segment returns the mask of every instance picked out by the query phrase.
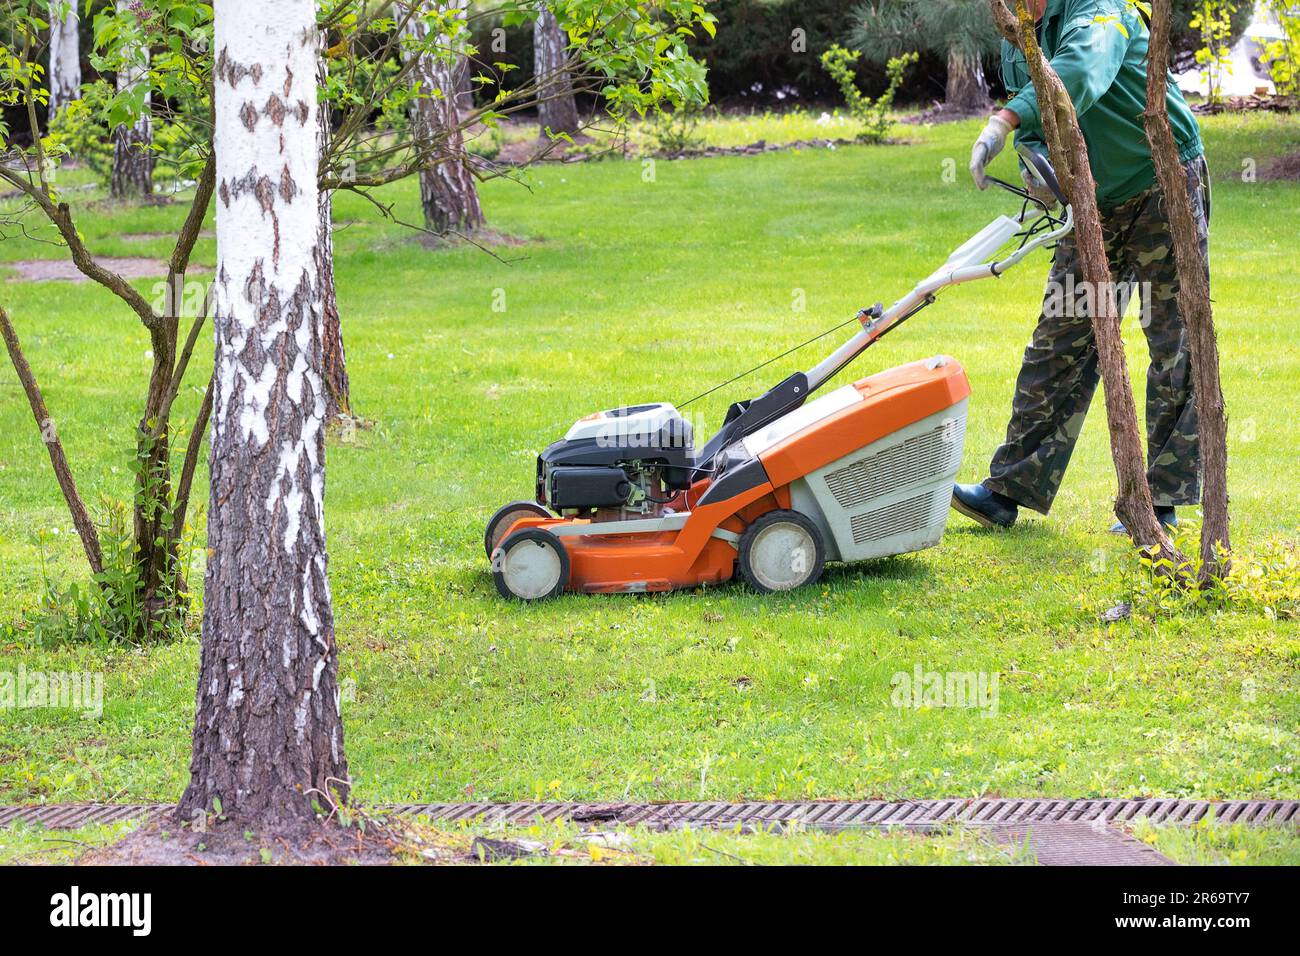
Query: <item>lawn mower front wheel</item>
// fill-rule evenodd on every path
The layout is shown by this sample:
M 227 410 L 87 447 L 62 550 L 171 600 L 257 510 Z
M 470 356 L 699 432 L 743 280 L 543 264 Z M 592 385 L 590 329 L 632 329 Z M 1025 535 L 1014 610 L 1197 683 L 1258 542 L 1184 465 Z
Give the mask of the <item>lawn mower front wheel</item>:
M 816 581 L 822 573 L 825 557 L 825 546 L 820 532 L 814 523 L 802 513 L 791 510 L 776 510 L 764 514 L 750 525 L 742 535 L 739 544 L 738 564 L 741 577 L 753 588 L 762 593 L 789 591 Z
M 492 554 L 492 572 L 497 590 L 503 597 L 527 601 L 532 601 L 555 597 L 564 591 L 570 575 L 570 561 L 560 537 L 540 528 L 526 528 L 509 534 Z
M 522 518 L 538 517 L 545 518 L 552 517 L 551 513 L 543 506 L 532 501 L 521 500 L 508 503 L 497 510 L 486 524 L 484 542 L 486 555 L 490 559 L 508 530 L 517 521 Z

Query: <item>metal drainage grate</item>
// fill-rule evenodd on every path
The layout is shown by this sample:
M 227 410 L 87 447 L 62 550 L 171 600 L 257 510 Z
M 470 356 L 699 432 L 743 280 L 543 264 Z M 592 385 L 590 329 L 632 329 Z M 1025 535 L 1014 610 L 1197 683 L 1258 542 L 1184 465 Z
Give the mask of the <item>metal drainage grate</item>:
M 517 824 L 565 819 L 578 823 L 618 823 L 656 828 L 692 827 L 779 827 L 797 823 L 810 828 L 837 830 L 856 827 L 899 826 L 926 828 L 956 824 L 971 826 L 1019 827 L 1047 824 L 1092 824 L 1094 833 L 1107 824 L 1128 824 L 1142 817 L 1154 823 L 1193 824 L 1208 816 L 1230 823 L 1300 826 L 1300 801 L 1197 801 L 1166 799 L 1092 800 L 1010 799 L 942 800 L 888 801 L 633 803 L 591 804 L 567 803 L 454 803 L 377 805 L 376 812 L 418 815 L 445 822 L 477 820 L 487 823 Z M 170 804 L 78 804 L 0 807 L 0 827 L 20 823 L 60 830 L 116 822 L 170 811 Z

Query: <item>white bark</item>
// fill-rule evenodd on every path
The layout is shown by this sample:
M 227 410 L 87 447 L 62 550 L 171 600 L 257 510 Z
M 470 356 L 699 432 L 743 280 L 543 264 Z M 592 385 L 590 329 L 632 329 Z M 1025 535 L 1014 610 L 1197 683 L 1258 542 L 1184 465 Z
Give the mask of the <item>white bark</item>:
M 470 171 L 460 124 L 456 75 L 460 63 L 447 55 L 455 41 L 448 34 L 439 34 L 435 40 L 436 53 L 421 56 L 412 74 L 419 88 L 411 107 L 414 144 L 428 157 L 420 173 L 421 201 L 427 228 L 439 234 L 454 230 L 468 232 L 483 225 L 484 219 L 475 181 Z M 421 11 L 436 11 L 464 18 L 468 0 L 418 0 Z M 419 45 L 427 43 L 430 27 L 427 21 L 415 16 L 406 23 L 407 32 Z
M 50 4 L 50 39 L 48 85 L 49 89 L 48 116 L 52 121 L 58 111 L 72 101 L 80 97 L 81 73 L 80 69 L 77 6 L 76 0 L 57 0 Z
M 536 81 L 540 85 L 538 113 L 543 136 L 548 129 L 554 134 L 572 134 L 578 132 L 580 127 L 576 104 L 572 90 L 572 81 L 568 71 L 568 41 L 555 16 L 548 8 L 543 7 L 534 25 L 534 69 Z
M 201 662 L 190 786 L 181 805 L 183 815 L 209 808 L 219 796 L 228 815 L 261 817 L 310 816 L 312 801 L 324 806 L 348 789 L 337 688 L 337 664 L 324 532 L 324 430 L 326 398 L 322 382 L 322 291 L 319 270 L 319 225 L 317 79 L 318 37 L 313 0 L 217 0 L 214 54 L 217 265 L 213 299 L 216 354 L 210 463 L 209 559 L 206 578 Z

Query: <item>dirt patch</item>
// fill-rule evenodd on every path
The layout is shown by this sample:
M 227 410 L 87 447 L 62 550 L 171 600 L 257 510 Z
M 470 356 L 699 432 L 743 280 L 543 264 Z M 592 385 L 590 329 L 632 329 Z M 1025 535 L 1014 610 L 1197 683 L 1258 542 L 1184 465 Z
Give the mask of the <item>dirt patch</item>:
M 772 152 L 821 148 L 833 149 L 842 146 L 853 145 L 855 141 L 841 138 L 837 139 L 821 139 L 799 140 L 778 144 L 774 144 L 761 140 L 751 144 L 732 147 L 713 146 L 669 152 L 658 152 L 649 154 L 657 158 L 672 159 L 704 158 L 722 156 L 738 156 L 755 155 Z
M 441 236 L 428 233 L 419 234 L 416 241 L 427 248 L 440 249 L 469 245 L 487 249 L 520 247 L 529 244 L 530 240 L 493 229 L 480 229 L 466 236 L 453 234 Z
M 523 166 L 542 161 L 555 162 L 574 161 L 566 157 L 570 150 L 588 145 L 593 142 L 592 137 L 577 132 L 572 138 L 572 143 L 562 140 L 552 141 L 546 137 L 520 140 L 504 144 L 493 162 L 498 165 L 515 166 Z M 587 158 L 587 153 L 582 153 L 580 158 Z
M 1211 115 L 1224 112 L 1250 112 L 1260 110 L 1274 112 L 1291 112 L 1300 107 L 1300 98 L 1289 96 L 1257 93 L 1252 95 L 1227 97 L 1216 103 L 1202 102 L 1193 104 L 1191 108 L 1194 113 Z
M 250 865 L 264 864 L 285 865 L 389 865 L 408 849 L 401 829 L 385 824 L 369 825 L 366 830 L 329 823 L 294 823 L 271 828 L 249 828 L 231 820 L 212 824 L 205 832 L 196 832 L 165 816 L 145 824 L 117 843 L 91 850 L 76 859 L 79 865 L 165 866 Z
M 74 860 L 77 865 L 110 866 L 391 865 L 398 864 L 455 865 L 507 862 L 534 856 L 565 858 L 573 862 L 648 863 L 632 851 L 627 833 L 591 831 L 576 834 L 559 846 L 516 837 L 498 838 L 431 826 L 423 818 L 377 817 L 358 809 L 347 827 L 335 822 L 295 822 L 273 827 L 251 827 L 232 820 L 221 820 L 201 832 L 177 824 L 169 809 L 114 844 L 91 849 Z
M 89 281 L 70 259 L 39 259 L 0 262 L 0 268 L 14 269 L 19 275 L 9 281 L 59 281 L 82 282 Z M 159 260 L 139 257 L 101 257 L 96 260 L 101 266 L 128 279 L 160 277 L 167 275 L 167 264 Z M 211 267 L 192 263 L 187 270 L 191 273 L 211 272 Z
M 1266 181 L 1300 181 L 1300 150 L 1279 157 L 1267 164 L 1259 173 L 1259 179 Z
M 122 234 L 119 238 L 128 243 L 139 243 L 160 240 L 167 240 L 174 241 L 176 237 L 175 233 L 161 232 L 144 232 L 140 233 L 130 233 Z M 199 232 L 199 239 L 215 239 L 215 234 L 209 230 Z
M 129 199 L 115 199 L 110 197 L 97 200 L 89 203 L 87 208 L 111 213 L 116 211 L 144 206 L 151 207 L 166 207 L 177 201 L 175 196 L 165 193 L 154 193 L 150 195 Z M 96 188 L 93 183 L 79 188 Z
M 977 117 L 986 117 L 990 114 L 992 107 L 992 102 L 987 109 L 968 109 L 952 108 L 941 102 L 935 102 L 931 107 L 918 114 L 903 118 L 900 122 L 909 125 L 929 125 L 956 122 Z

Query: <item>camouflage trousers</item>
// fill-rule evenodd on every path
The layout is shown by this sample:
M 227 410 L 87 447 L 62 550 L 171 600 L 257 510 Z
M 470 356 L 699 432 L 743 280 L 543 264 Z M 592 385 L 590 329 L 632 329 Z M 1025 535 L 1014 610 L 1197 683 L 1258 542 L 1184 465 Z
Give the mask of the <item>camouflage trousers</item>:
M 1071 236 L 1057 245 L 1040 318 L 1018 374 L 1006 439 L 993 456 L 985 486 L 1039 512 L 1048 513 L 1065 474 L 1099 379 L 1098 357 L 1090 317 L 1095 294 L 1082 279 L 1076 245 Z M 1164 196 L 1157 186 L 1113 209 L 1101 211 L 1105 245 L 1121 313 L 1136 294 L 1141 299 L 1140 314 L 1150 356 L 1146 390 L 1148 478 L 1156 506 L 1192 505 L 1199 501 L 1199 449 L 1187 336 L 1176 300 L 1178 283 Z M 1207 271 L 1210 192 L 1208 170 L 1202 156 L 1184 165 L 1200 235 L 1201 257 Z

